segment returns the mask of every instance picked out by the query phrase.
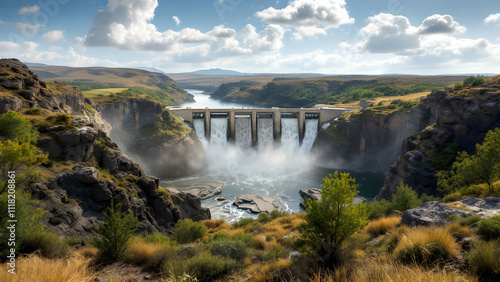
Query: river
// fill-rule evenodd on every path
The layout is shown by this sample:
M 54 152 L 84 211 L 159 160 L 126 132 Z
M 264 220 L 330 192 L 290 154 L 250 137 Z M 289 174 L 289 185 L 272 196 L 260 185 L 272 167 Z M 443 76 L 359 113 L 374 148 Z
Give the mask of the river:
M 184 178 L 163 180 L 162 186 L 180 187 L 198 183 L 217 181 L 224 183 L 223 194 L 202 201 L 202 206 L 210 208 L 213 219 L 224 219 L 230 223 L 245 217 L 256 217 L 256 215 L 236 207 L 232 203 L 237 196 L 249 193 L 255 193 L 265 196 L 279 198 L 285 209 L 291 212 L 303 211 L 299 204 L 302 199 L 299 193 L 299 189 L 320 187 L 323 177 L 336 171 L 329 168 L 316 166 L 314 159 L 307 150 L 284 148 L 280 146 L 261 148 L 243 148 L 231 143 L 220 145 L 204 141 L 203 143 L 207 159 L 207 169 L 189 177 Z M 359 195 L 370 200 L 375 197 L 383 184 L 383 174 L 368 172 L 343 171 L 349 172 L 359 186 Z M 244 104 L 228 103 L 214 99 L 198 90 L 187 89 L 188 92 L 194 95 L 195 102 L 183 103 L 179 107 L 205 108 L 205 107 L 222 109 L 229 108 L 262 108 Z M 228 201 L 218 202 L 216 197 L 225 197 Z

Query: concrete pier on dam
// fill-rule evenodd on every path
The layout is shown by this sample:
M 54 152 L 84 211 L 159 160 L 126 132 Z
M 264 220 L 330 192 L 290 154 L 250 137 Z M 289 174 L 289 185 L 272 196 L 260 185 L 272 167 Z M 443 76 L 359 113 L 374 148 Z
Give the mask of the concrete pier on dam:
M 168 107 L 171 112 L 189 123 L 193 124 L 194 119 L 204 119 L 206 139 L 210 140 L 210 136 L 211 118 L 227 117 L 228 123 L 228 130 L 227 134 L 229 140 L 235 140 L 236 122 L 236 118 L 251 118 L 252 145 L 256 145 L 258 137 L 258 125 L 259 119 L 268 118 L 273 118 L 273 134 L 275 142 L 279 142 L 281 135 L 281 118 L 297 118 L 298 122 L 298 129 L 300 141 L 304 136 L 306 119 L 318 119 L 318 131 L 326 123 L 334 119 L 351 110 L 343 108 L 330 108 L 326 107 L 320 108 L 278 108 L 244 109 L 215 109 L 207 108 L 203 109 Z

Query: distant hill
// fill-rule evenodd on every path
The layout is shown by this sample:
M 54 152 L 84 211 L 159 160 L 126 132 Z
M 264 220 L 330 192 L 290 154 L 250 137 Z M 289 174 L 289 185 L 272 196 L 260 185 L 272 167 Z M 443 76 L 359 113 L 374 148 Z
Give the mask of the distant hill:
M 248 73 L 242 73 L 237 71 L 220 69 L 221 68 L 214 68 L 210 69 L 200 70 L 185 73 L 185 74 L 202 75 L 216 75 L 233 76 L 237 76 L 248 75 Z

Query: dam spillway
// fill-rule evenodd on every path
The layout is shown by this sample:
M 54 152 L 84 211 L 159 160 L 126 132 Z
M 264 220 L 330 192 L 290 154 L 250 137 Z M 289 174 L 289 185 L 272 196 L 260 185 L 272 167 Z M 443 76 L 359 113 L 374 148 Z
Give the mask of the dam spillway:
M 192 124 L 196 132 L 200 139 L 205 139 L 211 143 L 215 142 L 222 145 L 226 142 L 233 142 L 243 147 L 258 146 L 268 146 L 273 143 L 281 143 L 281 145 L 307 148 L 311 148 L 319 128 L 324 124 L 349 111 L 349 109 L 337 108 L 302 108 L 298 109 L 282 108 L 252 109 L 212 109 L 208 108 L 202 109 L 168 107 L 170 111 L 184 120 Z

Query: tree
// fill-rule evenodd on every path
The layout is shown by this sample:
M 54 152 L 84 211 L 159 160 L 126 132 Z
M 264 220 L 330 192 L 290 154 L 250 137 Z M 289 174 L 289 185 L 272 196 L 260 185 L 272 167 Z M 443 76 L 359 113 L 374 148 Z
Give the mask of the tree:
M 20 187 L 20 185 L 31 181 L 38 177 L 38 173 L 34 168 L 47 161 L 47 155 L 33 144 L 38 138 L 38 132 L 32 128 L 31 122 L 15 112 L 10 111 L 0 116 L 0 195 L 4 192 L 7 186 L 8 171 L 16 171 L 16 186 Z
M 397 187 L 397 193 L 393 195 L 392 200 L 392 209 L 397 210 L 403 212 L 406 210 L 416 207 L 422 204 L 422 202 L 419 198 L 417 193 L 408 186 L 401 181 Z
M 345 240 L 351 235 L 363 227 L 367 222 L 367 216 L 366 205 L 362 204 L 353 205 L 353 199 L 358 194 L 356 182 L 348 173 L 339 173 L 337 170 L 333 175 L 329 175 L 323 179 L 321 195 L 321 201 L 317 201 L 309 199 L 306 203 L 306 212 L 305 221 L 301 227 L 302 234 L 305 240 L 313 249 L 315 253 L 323 263 L 325 267 L 332 267 L 341 262 L 341 256 L 342 246 Z
M 477 184 L 487 183 L 490 193 L 493 193 L 493 183 L 500 178 L 500 127 L 488 132 L 482 144 L 476 144 L 476 155 L 470 155 L 466 152 L 459 153 L 455 162 L 453 163 L 450 171 L 441 171 L 437 174 L 438 182 L 438 189 L 441 193 L 446 194 L 454 192 L 462 187 Z
M 106 262 L 110 262 L 115 261 L 125 253 L 129 239 L 134 235 L 137 228 L 136 225 L 136 219 L 132 213 L 124 214 L 121 210 L 122 204 L 114 204 L 113 199 L 105 214 L 106 222 L 100 225 L 96 231 L 100 235 L 103 237 L 99 238 L 93 238 L 90 243 L 99 249 L 101 259 Z

